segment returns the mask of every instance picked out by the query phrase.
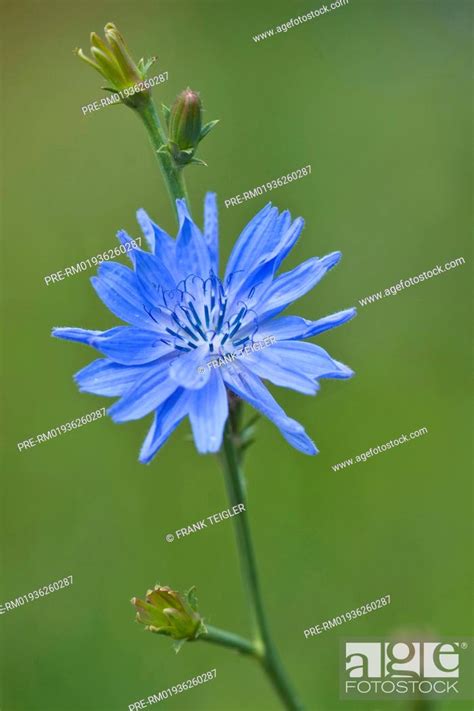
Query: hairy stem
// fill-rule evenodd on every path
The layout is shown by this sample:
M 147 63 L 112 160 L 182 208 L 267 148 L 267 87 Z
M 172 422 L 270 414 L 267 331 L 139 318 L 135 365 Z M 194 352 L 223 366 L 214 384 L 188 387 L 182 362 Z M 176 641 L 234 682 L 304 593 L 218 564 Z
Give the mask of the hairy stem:
M 237 413 L 233 413 L 227 422 L 224 438 L 224 443 L 221 458 L 226 477 L 226 485 L 231 505 L 245 504 L 245 511 L 233 518 L 240 560 L 241 570 L 247 592 L 249 604 L 251 610 L 254 634 L 254 647 L 258 652 L 258 657 L 262 665 L 285 706 L 289 711 L 302 711 L 303 707 L 292 688 L 278 655 L 270 634 L 263 603 L 258 576 L 255 556 L 252 543 L 247 507 L 246 495 L 243 476 L 240 465 L 240 459 L 235 442 L 238 441 L 238 433 L 233 430 L 232 423 L 236 424 L 240 419 Z

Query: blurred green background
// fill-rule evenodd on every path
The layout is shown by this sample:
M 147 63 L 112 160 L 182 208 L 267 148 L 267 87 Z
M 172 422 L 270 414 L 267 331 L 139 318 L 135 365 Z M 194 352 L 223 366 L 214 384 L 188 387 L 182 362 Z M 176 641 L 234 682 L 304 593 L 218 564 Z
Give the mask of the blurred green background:
M 222 253 L 227 256 L 240 229 L 267 200 L 265 196 L 225 210 L 224 200 L 310 163 L 313 174 L 271 193 L 274 204 L 306 219 L 304 233 L 287 266 L 340 248 L 345 256 L 340 266 L 291 311 L 313 319 L 359 303 L 360 298 L 462 255 L 466 265 L 365 308 L 352 323 L 322 335 L 317 342 L 357 372 L 351 382 L 325 381 L 316 399 L 281 390 L 277 397 L 289 414 L 302 421 L 322 453 L 311 459 L 292 450 L 269 422 L 263 420 L 247 461 L 251 520 L 268 611 L 281 656 L 308 710 L 385 709 L 384 703 L 339 701 L 338 641 L 350 637 L 385 637 L 405 631 L 432 636 L 472 634 L 472 503 L 469 400 L 471 144 L 471 1 L 353 0 L 345 7 L 257 44 L 252 36 L 319 6 L 309 0 L 82 2 L 3 1 L 4 345 L 5 426 L 1 536 L 2 569 L 0 601 L 11 600 L 72 573 L 74 585 L 1 616 L 1 711 L 119 711 L 134 702 L 216 666 L 217 679 L 165 702 L 168 708 L 186 711 L 275 711 L 280 708 L 266 680 L 252 661 L 204 643 L 187 644 L 176 657 L 168 640 L 147 633 L 135 623 L 129 600 L 156 582 L 183 589 L 196 584 L 203 614 L 209 622 L 246 635 L 249 631 L 230 520 L 170 545 L 163 536 L 228 506 L 217 459 L 197 455 L 184 424 L 149 467 L 137 463 L 138 450 L 148 428 L 147 420 L 118 426 L 105 418 L 19 454 L 16 443 L 110 403 L 107 399 L 78 393 L 71 376 L 95 357 L 88 348 L 51 339 L 51 326 L 66 325 L 105 329 L 119 323 L 98 300 L 89 282 L 92 270 L 45 287 L 43 277 L 113 247 L 119 227 L 138 235 L 133 213 L 141 206 L 174 235 L 174 219 L 142 126 L 127 108 L 115 105 L 83 117 L 80 107 L 101 97 L 101 79 L 72 56 L 74 46 L 88 47 L 88 34 L 113 19 L 123 31 L 135 56 L 158 55 L 157 73 L 169 70 L 169 81 L 153 90 L 156 101 L 169 103 L 186 85 L 202 92 L 207 118 L 222 121 L 199 151 L 210 167 L 186 170 L 194 212 L 201 219 L 201 201 L 208 188 L 219 194 Z M 391 606 L 307 640 L 303 629 L 389 593 Z M 427 436 L 335 474 L 331 465 L 426 425 Z M 436 704 L 435 711 L 472 710 L 472 702 Z M 394 711 L 415 708 L 408 703 L 389 702 Z

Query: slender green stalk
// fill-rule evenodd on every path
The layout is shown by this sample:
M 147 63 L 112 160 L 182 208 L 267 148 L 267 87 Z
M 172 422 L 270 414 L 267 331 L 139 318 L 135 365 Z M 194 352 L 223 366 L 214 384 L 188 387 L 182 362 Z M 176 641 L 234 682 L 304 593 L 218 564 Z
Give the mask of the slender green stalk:
M 253 643 L 246 639 L 240 636 L 206 624 L 206 633 L 200 635 L 198 639 L 200 641 L 207 641 L 234 649 L 245 655 L 258 656 L 258 652 Z
M 177 217 L 176 204 L 176 199 L 181 198 L 185 198 L 189 210 L 190 206 L 182 170 L 176 167 L 170 154 L 166 152 L 159 152 L 162 147 L 166 144 L 166 138 L 161 125 L 159 117 L 151 96 L 145 101 L 140 103 L 135 109 L 142 120 L 147 130 L 152 147 L 159 164 L 161 172 L 168 190 L 176 217 Z
M 240 458 L 235 442 L 238 433 L 233 431 L 232 422 L 238 421 L 238 414 L 227 423 L 224 438 L 224 445 L 221 454 L 221 458 L 226 476 L 226 484 L 231 505 L 245 503 L 245 510 L 240 515 L 233 518 L 240 560 L 242 574 L 247 592 L 252 616 L 254 636 L 254 647 L 258 652 L 258 657 L 286 708 L 292 711 L 302 711 L 303 707 L 291 686 L 270 635 L 261 594 L 248 517 L 246 497 L 243 475 L 240 465 Z

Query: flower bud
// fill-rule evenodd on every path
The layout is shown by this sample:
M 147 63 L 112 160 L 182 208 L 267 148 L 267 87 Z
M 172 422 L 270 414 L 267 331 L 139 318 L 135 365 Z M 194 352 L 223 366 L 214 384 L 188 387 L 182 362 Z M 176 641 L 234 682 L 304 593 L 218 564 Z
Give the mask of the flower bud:
M 188 88 L 179 94 L 171 108 L 163 107 L 169 130 L 169 141 L 166 148 L 172 156 L 178 167 L 182 167 L 189 163 L 198 163 L 203 164 L 203 162 L 193 157 L 199 143 L 219 121 L 213 121 L 202 127 L 202 104 L 199 94 Z
M 199 141 L 202 125 L 202 106 L 199 94 L 188 88 L 177 97 L 171 109 L 169 120 L 169 137 L 170 141 L 177 145 L 180 150 L 195 149 Z
M 82 49 L 76 50 L 77 55 L 84 61 L 98 71 L 108 82 L 110 86 L 106 87 L 120 94 L 124 102 L 135 107 L 143 95 L 148 96 L 151 92 L 147 89 L 143 89 L 128 98 L 127 92 L 124 97 L 121 93 L 146 79 L 147 71 L 155 59 L 151 59 L 146 62 L 142 59 L 136 64 L 131 56 L 123 37 L 117 28 L 113 23 L 107 23 L 104 29 L 105 41 L 96 33 L 92 32 L 90 37 L 92 58 L 87 56 Z
M 143 76 L 131 57 L 124 39 L 121 34 L 113 23 L 107 23 L 104 29 L 106 39 L 109 45 L 110 50 L 116 61 L 127 83 L 127 87 L 143 80 Z
M 147 591 L 145 601 L 133 597 L 131 601 L 137 611 L 136 620 L 145 625 L 145 629 L 152 632 L 169 636 L 175 640 L 195 640 L 205 629 L 202 618 L 197 611 L 197 603 L 194 587 L 182 595 L 169 588 L 156 585 L 153 589 Z

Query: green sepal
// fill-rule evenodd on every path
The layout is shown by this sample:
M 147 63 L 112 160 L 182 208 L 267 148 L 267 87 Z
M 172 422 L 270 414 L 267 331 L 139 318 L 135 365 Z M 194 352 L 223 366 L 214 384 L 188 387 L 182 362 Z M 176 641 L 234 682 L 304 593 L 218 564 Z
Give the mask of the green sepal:
M 179 640 L 177 640 L 172 643 L 172 646 L 176 654 L 178 654 L 183 646 L 187 640 L 183 639 Z
M 245 425 L 240 433 L 240 440 L 243 445 L 253 436 L 256 430 L 255 426 L 259 419 L 261 415 L 257 414 L 251 418 Z
M 185 591 L 184 594 L 186 600 L 193 610 L 197 612 L 198 606 L 198 602 L 196 590 L 196 586 L 192 586 L 189 590 Z
M 157 57 L 151 57 L 146 60 L 143 59 L 145 58 L 141 58 L 138 63 L 138 68 L 140 72 L 141 72 L 144 78 L 145 78 L 150 67 L 157 61 Z
M 238 454 L 240 459 L 243 459 L 243 456 L 250 447 L 255 441 L 254 437 L 256 430 L 256 424 L 260 418 L 260 414 L 256 414 L 250 419 L 240 432 L 238 436 L 237 445 Z
M 219 123 L 219 119 L 217 119 L 209 122 L 203 126 L 200 134 L 199 141 L 199 142 L 202 141 L 205 136 Z
M 193 157 L 189 162 L 189 164 L 202 165 L 200 166 L 208 167 L 208 164 L 204 161 L 200 159 Z
M 196 631 L 195 636 L 191 639 L 181 639 L 173 641 L 172 646 L 176 654 L 178 654 L 185 643 L 195 641 L 203 634 L 207 633 L 207 629 L 204 623 L 202 621 L 199 629 Z
M 172 157 L 177 169 L 181 169 L 190 164 L 196 162 L 203 163 L 193 158 L 195 150 L 194 148 L 180 149 L 178 145 L 174 142 L 170 140 L 166 145 L 161 148 L 159 152 L 163 152 L 166 150 Z

